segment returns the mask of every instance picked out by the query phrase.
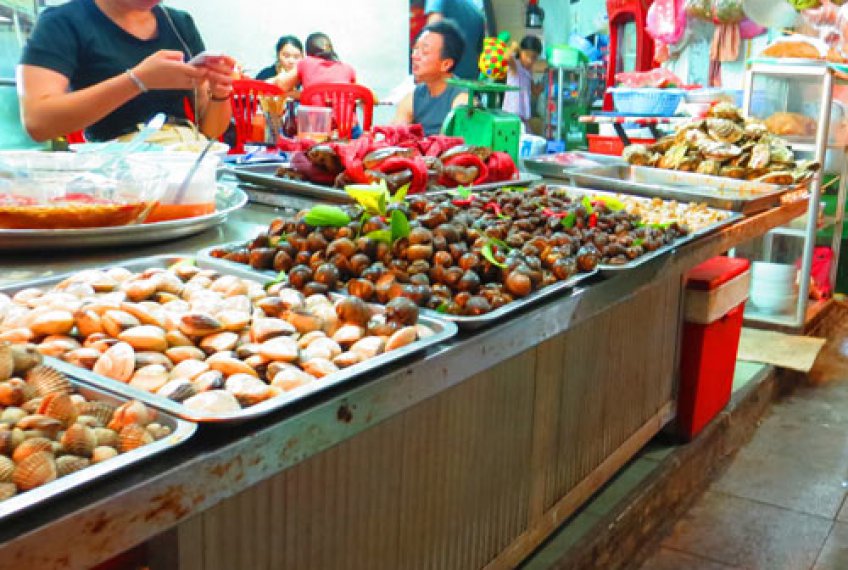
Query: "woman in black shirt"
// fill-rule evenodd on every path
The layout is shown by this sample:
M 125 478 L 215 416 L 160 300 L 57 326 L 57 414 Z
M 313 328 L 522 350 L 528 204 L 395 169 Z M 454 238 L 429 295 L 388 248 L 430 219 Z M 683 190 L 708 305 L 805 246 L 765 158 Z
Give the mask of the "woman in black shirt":
M 296 67 L 298 61 L 303 58 L 303 45 L 297 37 L 290 35 L 279 37 L 276 47 L 277 60 L 275 64 L 269 66 L 262 69 L 256 76 L 256 80 L 269 80 L 282 72 L 286 72 L 290 71 Z
M 232 89 L 232 71 L 235 61 L 227 56 L 218 56 L 198 65 L 185 63 L 204 50 L 203 42 L 190 15 L 181 11 L 159 6 L 160 0 L 74 0 L 46 11 L 39 18 L 24 51 L 19 69 L 21 113 L 26 130 L 36 140 L 46 140 L 85 128 L 90 140 L 107 140 L 131 132 L 159 111 L 178 121 L 186 119 L 185 99 L 189 101 L 202 133 L 215 139 L 228 127 L 231 114 L 229 96 Z

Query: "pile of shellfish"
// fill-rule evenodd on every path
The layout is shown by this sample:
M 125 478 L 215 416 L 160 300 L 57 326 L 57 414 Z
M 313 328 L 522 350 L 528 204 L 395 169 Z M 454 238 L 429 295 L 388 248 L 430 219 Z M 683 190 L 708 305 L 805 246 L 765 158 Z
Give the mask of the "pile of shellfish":
M 87 270 L 72 275 L 51 289 L 26 288 L 9 297 L 0 294 L 0 339 L 34 342 L 39 352 L 181 403 L 190 409 L 215 414 L 226 414 L 261 402 L 432 334 L 432 330 L 418 323 L 418 307 L 406 298 L 379 309 L 356 298 L 334 300 L 323 294 L 307 295 L 278 283 L 265 287 L 258 281 L 180 263 L 168 268 L 153 268 L 136 273 L 120 267 L 103 270 Z
M 819 163 L 797 159 L 786 141 L 770 133 L 764 123 L 757 119 L 743 117 L 739 109 L 729 103 L 719 103 L 710 110 L 706 118 L 693 120 L 677 126 L 675 133 L 662 138 L 652 145 L 633 144 L 625 148 L 621 156 L 630 164 L 756 181 L 769 184 L 786 185 L 801 183 L 812 177 L 820 168 Z
M 0 501 L 48 483 L 56 479 L 153 442 L 170 434 L 170 428 L 155 422 L 156 412 L 134 399 L 119 406 L 103 401 L 86 398 L 77 392 L 69 379 L 60 372 L 42 363 L 41 355 L 33 344 L 13 344 L 3 340 L 0 344 Z

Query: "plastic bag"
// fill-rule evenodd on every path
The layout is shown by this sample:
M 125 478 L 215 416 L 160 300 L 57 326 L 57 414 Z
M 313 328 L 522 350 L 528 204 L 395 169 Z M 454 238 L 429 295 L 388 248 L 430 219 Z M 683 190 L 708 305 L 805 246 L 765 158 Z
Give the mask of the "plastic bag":
M 740 23 L 745 17 L 741 0 L 713 0 L 713 17 L 715 23 L 724 24 Z
M 670 45 L 678 42 L 683 36 L 686 26 L 686 15 L 683 9 L 683 0 L 655 0 L 648 10 L 646 18 L 646 30 L 652 38 L 664 44 Z
M 620 86 L 632 88 L 652 87 L 656 88 L 681 87 L 686 84 L 679 77 L 667 69 L 659 67 L 646 72 L 623 72 L 615 74 L 615 80 Z
M 507 43 L 509 40 L 509 32 L 503 32 L 497 37 L 486 37 L 483 41 L 483 48 L 478 61 L 478 67 L 482 75 L 491 80 L 500 81 L 506 79 L 508 71 L 508 63 L 512 53 Z
M 711 0 L 684 0 L 684 11 L 686 15 L 691 18 L 712 22 L 712 4 Z

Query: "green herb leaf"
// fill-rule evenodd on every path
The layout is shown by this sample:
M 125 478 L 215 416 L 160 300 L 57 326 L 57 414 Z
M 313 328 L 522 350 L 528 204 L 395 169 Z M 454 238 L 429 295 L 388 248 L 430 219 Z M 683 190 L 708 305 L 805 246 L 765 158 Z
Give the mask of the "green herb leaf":
M 500 212 L 498 212 L 497 215 L 498 218 L 506 220 L 511 219 L 510 217 Z
M 384 180 L 380 180 L 379 182 L 367 185 L 361 184 L 351 185 L 345 186 L 345 191 L 367 212 L 371 215 L 385 215 L 387 202 L 390 198 L 388 188 Z
M 403 211 L 395 209 L 391 212 L 390 227 L 391 239 L 392 243 L 400 239 L 407 237 L 410 233 L 410 228 L 408 220 Z
M 393 243 L 391 230 L 387 229 L 380 230 L 376 230 L 369 233 L 365 236 L 376 241 L 384 242 L 389 245 Z
M 594 196 L 592 199 L 593 202 L 602 202 L 606 205 L 609 210 L 613 211 L 617 211 L 625 209 L 625 204 L 621 201 L 616 198 L 609 196 Z
M 410 188 L 410 184 L 405 184 L 397 190 L 391 198 L 391 203 L 402 203 L 405 199 Z
M 455 188 L 455 192 L 460 198 L 465 199 L 471 197 L 473 193 L 471 189 L 461 185 Z
M 303 221 L 310 225 L 315 226 L 342 227 L 347 225 L 351 220 L 349 216 L 339 207 L 326 205 L 316 205 L 307 212 L 303 219 Z
M 581 201 L 581 203 L 587 211 L 587 213 L 591 214 L 594 210 L 591 199 L 587 196 L 584 196 Z
M 494 265 L 506 269 L 507 265 L 497 260 L 492 249 L 498 240 L 494 240 L 494 238 L 486 242 L 481 249 L 481 253 L 485 259 Z
M 576 220 L 576 216 L 574 212 L 570 212 L 570 213 L 562 218 L 561 221 L 562 226 L 567 229 L 570 229 L 574 227 Z
M 273 285 L 279 283 L 287 281 L 287 275 L 285 270 L 281 270 L 274 279 L 265 284 L 264 289 L 267 290 Z
M 632 246 L 641 246 L 644 242 L 645 241 L 644 238 L 638 238 L 633 241 Z
M 446 314 L 448 311 L 449 306 L 447 302 L 443 302 L 434 310 L 439 313 Z
M 277 236 L 273 236 L 269 237 L 269 245 L 272 247 L 277 247 L 281 242 L 286 241 L 287 237 L 285 233 L 284 234 Z

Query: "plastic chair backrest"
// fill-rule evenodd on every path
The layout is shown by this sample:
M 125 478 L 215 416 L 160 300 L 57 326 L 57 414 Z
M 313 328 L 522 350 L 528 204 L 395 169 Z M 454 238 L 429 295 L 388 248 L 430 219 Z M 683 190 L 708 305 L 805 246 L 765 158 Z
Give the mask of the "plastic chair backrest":
M 267 96 L 284 95 L 283 91 L 275 85 L 264 81 L 249 79 L 241 79 L 233 81 L 233 89 L 230 99 L 233 117 L 235 124 L 236 140 L 229 154 L 244 154 L 244 143 L 250 141 L 252 119 L 256 111 L 259 96 L 263 95 Z
M 304 88 L 300 97 L 300 103 L 306 105 L 323 106 L 332 108 L 334 121 L 340 139 L 349 139 L 353 128 L 356 122 L 356 105 L 357 101 L 361 102 L 362 114 L 362 129 L 366 131 L 370 130 L 372 124 L 374 100 L 371 90 L 361 85 L 346 83 L 317 83 Z

